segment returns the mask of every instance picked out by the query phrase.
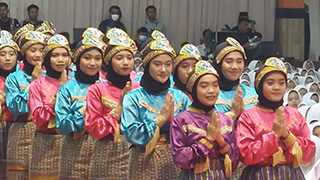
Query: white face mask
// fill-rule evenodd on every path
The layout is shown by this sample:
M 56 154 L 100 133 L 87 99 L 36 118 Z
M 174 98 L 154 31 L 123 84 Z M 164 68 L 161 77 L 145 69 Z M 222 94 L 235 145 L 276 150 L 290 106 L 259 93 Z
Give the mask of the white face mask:
M 139 40 L 143 42 L 147 39 L 147 36 L 143 35 L 139 35 Z
M 113 21 L 117 21 L 118 20 L 120 16 L 117 14 L 113 14 L 112 13 L 111 18 Z

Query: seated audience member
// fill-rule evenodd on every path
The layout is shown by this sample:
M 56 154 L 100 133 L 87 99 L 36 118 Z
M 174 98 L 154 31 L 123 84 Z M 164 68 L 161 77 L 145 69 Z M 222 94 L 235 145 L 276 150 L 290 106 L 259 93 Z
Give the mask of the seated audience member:
M 121 21 L 122 14 L 121 10 L 119 6 L 114 5 L 109 8 L 109 19 L 103 20 L 99 25 L 98 29 L 104 33 L 104 34 L 110 29 L 116 27 L 121 29 L 125 31 L 126 31 L 126 27 L 125 26 Z
M 212 60 L 213 57 L 214 49 L 215 48 L 214 43 L 212 32 L 210 29 L 205 29 L 202 34 L 203 38 L 202 36 L 203 43 L 197 46 L 198 50 L 199 50 L 203 60 L 208 60 L 210 56 Z
M 148 32 L 147 28 L 143 27 L 140 27 L 137 31 L 137 36 L 135 41 L 136 45 L 137 46 L 139 51 L 143 50 L 141 48 L 142 45 L 148 37 Z
M 33 4 L 32 4 L 27 7 L 28 17 L 29 19 L 24 20 L 21 24 L 21 26 L 23 26 L 29 23 L 33 24 L 35 28 L 36 27 L 39 26 L 39 25 L 44 22 L 43 21 L 36 18 L 38 18 L 38 14 L 39 8 L 37 5 Z
M 156 18 L 157 14 L 157 10 L 155 6 L 151 5 L 145 9 L 146 13 L 146 19 L 142 25 L 140 26 L 147 28 L 148 32 L 151 34 L 152 31 L 154 30 L 158 30 L 162 32 L 163 33 L 165 33 L 165 26 L 163 22 L 160 19 Z

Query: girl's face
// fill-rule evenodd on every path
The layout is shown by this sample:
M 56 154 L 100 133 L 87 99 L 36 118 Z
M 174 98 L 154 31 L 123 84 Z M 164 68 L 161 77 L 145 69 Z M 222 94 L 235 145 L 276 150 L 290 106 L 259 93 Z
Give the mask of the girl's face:
M 299 91 L 299 92 L 302 98 L 307 92 L 308 91 L 304 88 L 301 88 Z
M 318 126 L 314 128 L 313 131 L 313 135 L 314 135 L 320 138 L 320 126 Z
M 151 60 L 149 67 L 150 76 L 155 80 L 161 83 L 165 83 L 169 78 L 172 72 L 173 68 L 172 58 L 167 54 L 160 54 Z
M 285 93 L 286 89 L 286 80 L 284 76 L 281 72 L 274 72 L 266 77 L 265 81 L 263 83 L 263 93 L 264 95 L 269 101 L 276 102 L 280 101 L 283 97 Z
M 199 80 L 197 86 L 197 95 L 198 99 L 203 105 L 210 106 L 214 105 L 218 97 L 219 92 L 220 88 L 219 89 L 218 79 L 215 75 L 209 74 L 202 76 Z
M 319 103 L 319 99 L 318 95 L 315 94 L 311 96 L 311 99 L 315 101 L 317 103 Z
M 293 77 L 293 81 L 294 80 L 296 84 L 299 84 L 299 78 L 297 77 Z
M 70 57 L 68 51 L 64 48 L 55 48 L 54 50 L 53 48 L 52 54 L 50 58 L 50 62 L 52 69 L 53 69 L 58 72 L 62 72 L 66 69 L 69 64 L 69 61 Z
M 309 90 L 309 92 L 315 92 L 319 93 L 319 88 L 317 84 L 313 84 L 313 86 L 312 84 Z
M 15 50 L 13 48 L 9 47 L 5 47 L 0 50 L 0 68 L 6 71 L 8 71 L 14 68 L 16 64 L 17 60 L 17 54 Z
M 307 72 L 304 68 L 301 72 L 301 76 L 305 76 Z
M 290 81 L 289 80 L 287 87 L 288 90 L 296 88 L 295 87 L 295 86 L 294 82 Z
M 198 62 L 194 59 L 189 58 L 191 59 L 186 59 L 181 62 L 178 66 L 177 69 L 178 67 L 177 73 L 178 71 L 178 77 L 180 81 L 184 84 L 188 83 L 187 82 L 187 81 L 189 74 L 190 73 L 194 70 L 196 62 Z
M 90 76 L 92 76 L 98 73 L 101 68 L 102 62 L 102 56 L 101 52 L 97 49 L 91 49 L 90 51 L 86 52 L 81 56 L 80 61 L 80 65 L 79 65 L 82 72 Z
M 313 82 L 313 79 L 311 77 L 307 77 L 305 80 L 305 84 L 308 84 Z
M 289 93 L 288 100 L 288 106 L 294 107 L 297 108 L 299 103 L 300 103 L 299 97 L 297 93 L 298 92 L 293 91 Z
M 118 74 L 122 76 L 126 76 L 130 74 L 133 69 L 134 65 L 134 60 L 133 55 L 130 51 L 124 50 L 121 51 L 115 54 L 112 58 L 112 66 L 114 71 Z
M 238 80 L 240 76 L 243 72 L 244 68 L 244 59 L 241 53 L 237 51 L 232 51 L 234 52 L 231 52 L 225 57 L 224 58 L 221 63 L 222 63 L 222 72 L 226 79 L 233 81 L 234 81 Z
M 42 53 L 44 46 L 43 44 L 35 44 L 31 46 L 26 50 L 26 59 L 28 63 L 35 66 L 35 65 L 40 63 L 40 65 L 43 61 L 43 55 Z
M 307 75 L 315 76 L 315 72 L 311 70 L 310 70 Z
M 312 68 L 313 67 L 311 62 L 309 60 L 306 64 L 305 68 L 307 69 L 307 70 Z

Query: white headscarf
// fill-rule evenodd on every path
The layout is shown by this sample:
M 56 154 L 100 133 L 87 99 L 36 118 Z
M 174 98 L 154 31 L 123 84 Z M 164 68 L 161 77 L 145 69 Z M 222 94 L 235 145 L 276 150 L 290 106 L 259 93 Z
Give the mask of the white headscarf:
M 289 97 L 289 94 L 292 92 L 296 92 L 298 94 L 299 100 L 299 104 L 301 101 L 301 97 L 298 91 L 297 91 L 293 89 L 292 89 L 288 91 L 287 91 L 284 96 L 283 99 L 283 105 L 286 106 L 288 105 L 289 98 L 288 100 Z
M 306 64 L 307 62 L 311 62 L 312 66 L 312 69 L 315 69 L 314 63 L 310 60 L 306 60 L 303 64 L 303 66 L 302 67 L 306 69 Z
M 308 117 L 306 116 L 308 112 L 308 110 L 309 110 L 311 106 L 308 106 L 304 104 L 305 103 L 301 103 L 298 105 L 298 109 L 302 116 L 306 118 Z M 299 106 L 302 104 L 303 104 L 305 105 Z
M 311 98 L 313 95 L 317 95 L 319 100 L 320 100 L 319 95 L 318 93 L 314 92 L 310 92 L 306 93 L 303 97 L 303 100 L 301 101 L 305 102 L 310 99 L 313 100 Z M 316 103 L 318 103 L 317 101 Z
M 253 71 L 257 69 L 258 68 L 260 67 L 258 67 L 257 66 L 259 62 L 260 66 L 263 64 L 260 60 L 253 60 L 249 63 L 248 68 L 250 68 L 251 71 Z
M 306 120 L 309 125 L 311 121 L 314 120 L 320 120 L 320 110 L 319 112 L 320 104 L 318 103 L 310 107 L 309 111 L 308 111 Z
M 298 91 L 301 96 L 302 97 L 303 97 L 300 93 L 299 91 L 303 88 L 306 90 L 307 93 L 308 91 L 305 86 L 301 85 L 297 85 L 294 89 L 294 90 Z
M 314 86 L 314 84 L 318 86 L 318 90 L 319 88 L 319 84 L 315 82 L 311 83 L 310 83 L 306 85 L 306 88 L 308 92 L 311 92 L 310 89 L 313 84 Z M 318 93 L 318 92 L 317 91 L 317 93 Z

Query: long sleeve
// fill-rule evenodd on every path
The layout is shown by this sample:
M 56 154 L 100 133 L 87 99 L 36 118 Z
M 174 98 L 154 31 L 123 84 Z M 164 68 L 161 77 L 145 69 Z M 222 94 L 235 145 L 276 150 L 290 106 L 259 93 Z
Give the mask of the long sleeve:
M 218 152 L 219 150 L 216 143 L 215 144 L 204 137 L 206 136 L 197 135 L 196 137 L 192 137 L 193 141 L 194 140 L 192 144 L 188 144 L 188 140 L 189 141 L 191 137 L 188 137 L 188 136 L 183 127 L 180 123 L 179 117 L 175 117 L 172 122 L 171 124 L 170 133 L 170 139 L 173 158 L 174 163 L 179 167 L 185 169 L 189 169 L 194 168 L 195 164 L 197 163 L 201 163 L 205 162 L 206 158 L 206 155 L 210 153 L 210 151 L 214 151 Z
M 19 77 L 13 76 L 17 73 L 13 74 L 10 74 L 6 79 L 5 87 L 6 95 L 6 104 L 8 108 L 9 111 L 16 117 L 22 114 L 30 112 L 29 111 L 27 104 L 27 102 L 29 98 L 29 94 L 28 87 L 26 86 L 20 86 L 19 82 L 18 82 L 17 78 L 21 79 L 25 77 Z
M 139 100 L 134 100 L 132 96 L 133 94 L 130 93 L 124 96 L 123 105 L 121 121 L 121 129 L 127 140 L 130 143 L 138 145 L 146 145 L 153 137 L 155 133 L 155 131 L 157 127 L 156 123 L 154 121 L 154 117 L 155 119 L 156 115 L 152 116 L 148 116 L 144 114 L 140 116 L 141 111 L 140 113 L 139 104 Z
M 234 170 L 237 166 L 239 162 L 239 152 L 236 141 L 236 133 L 235 128 L 233 122 L 230 118 L 225 115 L 222 115 L 220 112 L 220 121 L 230 122 L 226 125 L 223 125 L 221 128 L 222 137 L 223 137 L 225 141 L 230 147 L 226 153 L 227 154 L 228 154 L 231 160 L 232 164 L 232 169 Z
M 87 129 L 87 130 L 94 138 L 99 139 L 100 139 L 110 134 L 113 135 L 116 131 L 117 126 L 118 122 L 114 117 L 110 115 L 112 108 L 108 108 L 103 106 L 101 97 L 102 97 L 101 91 L 100 91 L 98 86 L 94 85 L 93 85 L 88 88 L 87 97 L 87 101 L 85 117 L 85 125 Z
M 30 84 L 29 95 L 29 100 L 28 104 L 30 109 L 30 115 L 32 119 L 32 120 L 36 125 L 36 126 L 40 127 L 42 126 L 55 116 L 54 108 L 53 104 L 43 99 L 44 94 L 40 91 L 42 90 L 41 79 L 37 79 Z
M 60 88 L 60 89 L 57 94 L 56 99 L 55 107 L 56 123 L 58 130 L 60 134 L 65 135 L 72 132 L 80 132 L 83 130 L 84 126 L 84 115 L 85 101 L 85 97 L 83 97 L 84 99 L 83 100 L 80 98 L 77 100 L 72 99 L 72 96 L 65 85 Z M 79 101 L 83 101 L 83 103 L 81 102 L 77 102 Z M 82 90 L 77 90 L 80 91 Z M 76 101 L 74 102 L 71 101 Z
M 296 118 L 295 119 L 294 127 L 293 125 L 290 129 L 290 126 L 289 129 L 296 138 L 296 140 L 298 144 L 302 151 L 302 162 L 305 163 L 311 160 L 313 157 L 315 153 L 315 145 L 313 141 L 311 140 L 310 135 L 310 131 L 307 125 L 304 117 L 295 109 L 296 111 L 294 114 Z M 283 149 L 287 149 L 289 151 L 285 151 L 285 156 L 286 154 L 287 159 L 293 161 L 293 159 L 294 157 L 292 153 L 293 147 L 287 147 L 287 146 Z M 294 112 L 292 109 L 290 109 L 291 113 Z
M 279 148 L 277 140 L 275 134 L 271 131 L 262 135 L 263 136 L 258 136 L 255 131 L 256 130 L 255 125 L 250 118 L 244 111 L 239 118 L 237 130 L 237 144 L 241 155 L 240 157 L 243 163 L 247 165 L 253 165 L 261 163 L 267 159 L 272 158 L 275 153 L 278 152 Z

